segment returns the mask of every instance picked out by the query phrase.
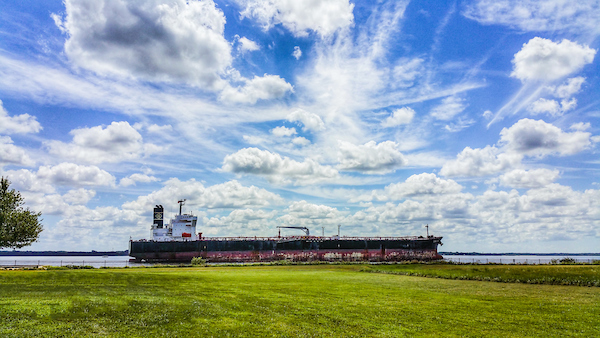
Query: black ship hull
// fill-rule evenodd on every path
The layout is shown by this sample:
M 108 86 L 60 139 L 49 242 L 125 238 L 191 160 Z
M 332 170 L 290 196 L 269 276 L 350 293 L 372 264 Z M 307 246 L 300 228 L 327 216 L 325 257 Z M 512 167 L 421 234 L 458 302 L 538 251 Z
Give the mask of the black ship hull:
M 130 247 L 129 254 L 138 262 L 188 262 L 195 257 L 201 257 L 210 262 L 263 262 L 283 260 L 300 261 L 398 261 L 414 260 L 425 261 L 443 259 L 437 252 L 437 247 L 441 242 L 441 237 L 346 237 L 338 238 L 301 236 L 301 237 L 265 238 L 246 237 L 240 238 L 204 238 L 193 241 L 130 241 Z

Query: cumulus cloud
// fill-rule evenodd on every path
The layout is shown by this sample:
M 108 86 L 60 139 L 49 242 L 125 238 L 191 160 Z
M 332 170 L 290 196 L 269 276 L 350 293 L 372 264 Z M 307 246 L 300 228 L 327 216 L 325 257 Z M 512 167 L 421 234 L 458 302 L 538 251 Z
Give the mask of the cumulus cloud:
M 286 225 L 312 227 L 318 226 L 335 225 L 343 223 L 344 214 L 335 208 L 324 205 L 317 205 L 303 200 L 292 203 L 288 208 L 284 210 L 286 214 L 276 219 Z
M 292 141 L 293 144 L 300 146 L 305 146 L 310 144 L 311 142 L 311 141 L 303 137 L 295 137 Z
M 14 145 L 12 139 L 8 136 L 0 136 L 0 167 L 4 165 L 9 164 L 27 166 L 31 166 L 35 164 L 35 163 L 27 154 L 24 149 Z
M 338 159 L 339 163 L 338 168 L 341 170 L 354 171 L 358 171 L 370 174 L 378 174 L 389 173 L 406 164 L 406 160 L 402 154 L 397 150 L 397 143 L 390 141 L 382 142 L 378 144 L 373 140 L 363 145 L 355 145 L 349 142 L 339 141 L 338 146 Z
M 561 107 L 557 101 L 541 98 L 531 104 L 528 110 L 535 115 L 543 113 L 548 113 L 549 115 L 556 116 L 562 115 L 562 111 Z
M 255 148 L 244 148 L 233 154 L 228 155 L 224 158 L 222 170 L 238 174 L 250 174 L 264 176 L 271 182 L 287 184 L 292 183 L 299 185 L 306 184 L 313 184 L 318 182 L 327 181 L 337 177 L 339 173 L 335 169 L 328 166 L 323 166 L 311 159 L 307 159 L 303 162 L 299 162 L 272 152 Z
M 578 33 L 598 31 L 597 19 L 600 14 L 600 8 L 592 1 L 570 2 L 547 0 L 480 0 L 468 4 L 463 13 L 466 17 L 487 25 L 500 24 L 524 31 L 551 31 L 564 30 Z
M 354 5 L 347 0 L 320 1 L 316 0 L 302 1 L 278 0 L 265 1 L 253 0 L 238 0 L 238 3 L 244 8 L 241 12 L 242 17 L 252 18 L 261 24 L 267 30 L 275 25 L 281 24 L 296 36 L 307 36 L 311 30 L 322 36 L 329 36 L 339 29 L 347 27 L 353 24 L 353 12 Z
M 141 135 L 126 121 L 120 122 L 113 122 L 106 127 L 98 126 L 90 128 L 73 129 L 70 133 L 73 137 L 72 143 L 65 143 L 54 140 L 45 143 L 50 153 L 63 157 L 91 163 L 116 162 L 128 160 L 134 160 L 144 155 L 154 153 L 162 148 L 152 144 L 144 144 Z
M 256 210 L 246 208 L 248 209 L 240 209 L 231 211 L 229 215 L 221 217 L 213 217 L 206 219 L 203 225 L 204 229 L 204 233 L 208 233 L 215 232 L 216 229 L 210 229 L 213 228 L 219 228 L 219 230 L 242 235 L 247 234 L 252 231 L 260 233 L 263 237 L 269 230 L 274 231 L 276 227 L 269 223 L 277 214 L 277 211 L 272 211 L 268 212 L 263 210 Z
M 363 195 L 355 200 L 366 201 L 374 200 L 378 201 L 399 200 L 407 198 L 420 198 L 433 195 L 452 194 L 460 193 L 463 187 L 459 184 L 452 180 L 441 179 L 432 173 L 423 173 L 410 176 L 404 182 L 391 184 L 385 187 L 383 191 L 379 190 L 375 190 L 369 195 Z
M 263 207 L 269 206 L 273 203 L 282 203 L 282 198 L 278 195 L 254 186 L 247 187 L 234 180 L 221 184 L 206 187 L 201 183 L 193 179 L 186 181 L 181 181 L 176 178 L 172 178 L 164 182 L 164 187 L 145 196 L 139 196 L 136 200 L 124 203 L 122 207 L 125 210 L 133 210 L 140 214 L 149 214 L 155 204 L 160 204 L 165 206 L 170 204 L 175 205 L 178 200 L 187 198 L 186 207 L 194 209 L 201 208 L 235 208 L 250 207 L 254 206 Z
M 302 56 L 302 52 L 299 46 L 295 46 L 292 55 L 296 60 L 300 60 L 298 59 Z
M 440 171 L 443 176 L 485 176 L 513 169 L 520 164 L 524 156 L 542 157 L 549 155 L 567 156 L 577 153 L 591 146 L 591 134 L 584 131 L 564 132 L 559 128 L 540 120 L 533 120 L 525 118 L 520 120 L 509 128 L 503 128 L 500 134 L 500 139 L 497 143 L 503 147 L 490 146 L 474 149 L 467 147 L 457 155 L 456 159 L 445 163 Z
M 498 179 L 501 185 L 516 188 L 540 188 L 548 185 L 554 182 L 558 178 L 560 174 L 558 170 L 540 169 L 528 170 L 516 169 L 500 176 Z
M 34 192 L 53 193 L 56 186 L 69 186 L 73 187 L 92 186 L 113 186 L 116 178 L 109 173 L 95 166 L 78 165 L 73 163 L 61 163 L 54 166 L 42 166 L 38 168 L 37 172 L 23 169 L 4 172 L 11 180 L 19 190 Z
M 136 185 L 136 182 L 144 182 L 142 183 L 154 182 L 159 181 L 159 179 L 153 176 L 146 175 L 144 174 L 137 173 L 133 174 L 123 178 L 119 181 L 119 185 L 121 186 L 128 187 L 126 186 Z
M 566 83 L 561 85 L 554 89 L 554 94 L 556 97 L 566 99 L 579 92 L 583 83 L 585 82 L 585 77 L 575 77 L 573 78 L 569 78 Z
M 255 75 L 253 79 L 243 79 L 244 85 L 240 87 L 233 87 L 229 86 L 225 87 L 221 93 L 220 98 L 223 101 L 238 103 L 246 103 L 253 104 L 260 100 L 265 100 L 279 98 L 283 97 L 288 91 L 293 93 L 293 86 L 277 75 L 269 75 L 265 74 L 262 78 Z
M 518 154 L 510 154 L 502 153 L 499 149 L 494 146 L 487 146 L 484 148 L 478 148 L 474 149 L 467 147 L 457 155 L 456 159 L 448 162 L 444 164 L 440 171 L 441 175 L 449 177 L 458 176 L 486 176 L 510 169 L 520 164 L 522 156 Z
M 255 51 L 260 49 L 260 48 L 257 43 L 244 37 L 240 37 L 238 41 L 240 45 L 239 44 L 239 49 L 242 53 L 247 52 Z
M 534 80 L 551 81 L 556 80 L 580 70 L 585 65 L 592 62 L 596 53 L 595 50 L 586 45 L 580 45 L 564 38 L 559 44 L 547 39 L 536 37 L 524 44 L 522 49 L 514 55 L 513 62 L 514 68 L 511 76 L 515 77 L 523 81 Z
M 276 135 L 274 136 L 282 137 L 291 136 L 297 134 L 295 128 L 287 128 L 283 126 L 279 126 L 270 130 L 271 134 Z
M 184 82 L 213 89 L 219 87 L 220 75 L 231 63 L 231 46 L 223 36 L 225 21 L 224 13 L 217 8 L 212 0 L 198 1 L 170 0 L 166 1 L 90 0 L 65 0 L 66 16 L 63 21 L 55 17 L 58 27 L 64 30 L 68 37 L 65 46 L 65 53 L 75 65 L 102 74 L 116 74 L 152 80 Z
M 0 134 L 16 134 L 35 133 L 39 132 L 42 128 L 35 116 L 32 116 L 28 114 L 24 114 L 12 116 L 9 116 L 3 105 L 2 101 L 0 99 Z
M 430 113 L 435 119 L 446 121 L 450 120 L 460 113 L 464 111 L 467 106 L 462 99 L 454 96 L 450 96 L 442 100 L 441 104 L 433 108 Z
M 392 115 L 387 117 L 381 124 L 383 127 L 387 128 L 405 124 L 411 123 L 414 117 L 415 112 L 412 108 L 408 107 L 402 107 L 404 108 L 397 109 L 392 112 Z
M 533 120 L 525 118 L 520 120 L 509 128 L 503 128 L 501 133 L 500 143 L 504 144 L 508 151 L 529 156 L 543 156 L 551 154 L 556 154 L 562 156 L 571 155 L 580 152 L 591 145 L 590 138 L 591 134 L 586 132 L 577 131 L 570 133 L 564 132 L 559 128 L 553 125 L 540 120 Z
M 324 122 L 322 120 L 318 115 L 306 111 L 301 109 L 297 109 L 289 114 L 287 118 L 288 121 L 293 122 L 302 123 L 304 132 L 309 130 L 314 132 L 324 130 L 325 128 Z
M 78 165 L 73 163 L 62 163 L 55 166 L 42 166 L 38 169 L 37 174 L 38 178 L 46 180 L 56 185 L 77 186 L 99 186 L 114 185 L 115 179 L 111 174 L 95 166 Z
M 569 129 L 579 131 L 584 131 L 590 128 L 591 128 L 591 124 L 589 122 L 583 123 L 585 122 L 577 122 L 579 123 L 575 123 L 570 126 Z

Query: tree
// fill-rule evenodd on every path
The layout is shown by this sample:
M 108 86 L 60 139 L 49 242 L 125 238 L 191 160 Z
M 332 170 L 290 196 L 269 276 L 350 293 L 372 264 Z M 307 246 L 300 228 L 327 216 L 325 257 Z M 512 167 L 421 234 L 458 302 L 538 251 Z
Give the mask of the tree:
M 20 248 L 29 245 L 37 240 L 40 233 L 43 229 L 40 217 L 42 212 L 36 213 L 27 209 L 23 208 L 24 201 L 20 193 L 14 189 L 9 190 L 10 182 L 7 178 L 1 177 L 0 182 L 0 248 Z

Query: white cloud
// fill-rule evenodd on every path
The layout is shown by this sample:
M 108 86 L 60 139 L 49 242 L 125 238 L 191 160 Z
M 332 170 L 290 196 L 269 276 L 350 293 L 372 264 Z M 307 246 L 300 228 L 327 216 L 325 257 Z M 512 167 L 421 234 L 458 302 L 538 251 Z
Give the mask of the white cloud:
M 551 31 L 564 30 L 578 33 L 591 32 L 598 32 L 598 19 L 600 9 L 594 1 L 579 1 L 575 2 L 547 0 L 480 0 L 468 4 L 463 14 L 467 17 L 486 25 L 501 24 L 525 31 Z
M 164 125 L 160 126 L 155 124 L 151 124 L 153 125 L 148 126 L 147 130 L 149 133 L 160 134 L 168 133 L 173 131 L 173 127 L 170 125 Z
M 311 141 L 303 137 L 295 137 L 292 141 L 293 144 L 300 146 L 305 146 L 311 144 Z
M 478 148 L 474 149 L 467 147 L 457 155 L 456 159 L 445 163 L 441 169 L 440 174 L 447 177 L 460 176 L 484 176 L 493 174 L 510 169 L 520 164 L 522 156 L 517 154 L 509 154 L 501 153 L 497 147 L 487 146 L 484 148 Z
M 261 1 L 257 0 L 237 0 L 244 7 L 241 13 L 242 17 L 253 18 L 268 29 L 278 24 L 281 24 L 296 36 L 306 36 L 310 30 L 318 33 L 322 36 L 327 36 L 333 34 L 336 30 L 347 27 L 353 24 L 353 12 L 354 5 L 350 4 L 348 0 L 336 0 L 328 1 L 310 0 L 306 1 L 280 0 Z
M 529 105 L 528 109 L 533 115 L 537 115 L 541 114 L 546 113 L 554 117 L 561 116 L 565 113 L 575 108 L 577 104 L 577 100 L 574 98 L 567 100 L 565 99 L 561 100 L 560 104 L 555 100 L 550 100 L 541 98 Z
M 206 187 L 200 182 L 194 180 L 182 181 L 176 178 L 172 178 L 164 182 L 164 187 L 145 196 L 139 196 L 136 200 L 124 203 L 122 207 L 125 210 L 131 210 L 135 211 L 139 214 L 150 214 L 154 205 L 159 204 L 167 206 L 166 210 L 169 210 L 169 205 L 176 205 L 176 202 L 181 199 L 187 199 L 186 205 L 185 209 L 210 208 L 238 208 L 255 206 L 262 207 L 270 206 L 273 203 L 279 204 L 284 200 L 278 195 L 254 186 L 247 187 L 242 185 L 235 180 L 212 186 Z
M 585 122 L 578 122 L 580 123 L 575 123 L 571 125 L 569 129 L 579 131 L 584 131 L 590 128 L 591 128 L 591 124 L 589 122 L 583 123 Z
M 48 181 L 55 185 L 76 186 L 101 186 L 114 185 L 115 179 L 111 174 L 95 166 L 78 165 L 73 163 L 62 163 L 55 166 L 40 166 L 37 172 L 38 178 Z
M 553 81 L 569 75 L 579 70 L 587 64 L 592 62 L 596 53 L 595 50 L 586 45 L 580 45 L 564 38 L 559 44 L 547 39 L 536 37 L 524 44 L 522 49 L 515 54 L 513 59 L 514 69 L 511 75 L 523 81 L 532 80 Z
M 322 166 L 313 160 L 308 159 L 303 162 L 297 162 L 287 157 L 283 157 L 278 154 L 255 148 L 244 148 L 233 154 L 228 155 L 224 158 L 222 170 L 238 174 L 251 174 L 265 176 L 269 181 L 277 183 L 288 184 L 293 182 L 297 185 L 310 184 L 329 180 L 338 177 L 338 171 L 328 166 Z
M 451 123 L 444 126 L 444 129 L 448 131 L 449 132 L 458 132 L 469 127 L 473 125 L 476 121 L 472 119 L 464 119 L 463 117 L 459 117 L 456 122 Z
M 506 145 L 507 150 L 520 154 L 532 156 L 543 156 L 551 154 L 556 154 L 562 156 L 571 155 L 579 152 L 590 146 L 590 133 L 578 131 L 570 133 L 564 132 L 559 128 L 540 120 L 522 119 L 509 128 L 503 128 L 499 135 L 501 135 L 500 142 Z
M 225 22 L 223 12 L 217 8 L 212 0 L 198 1 L 168 0 L 165 4 L 158 1 L 145 2 L 121 0 L 65 0 L 66 16 L 63 23 L 54 18 L 60 28 L 64 29 L 68 37 L 65 46 L 65 53 L 75 65 L 102 74 L 109 73 L 161 81 L 181 81 L 214 89 L 220 86 L 220 74 L 231 64 L 230 45 L 223 35 Z
M 421 198 L 433 195 L 453 194 L 460 193 L 463 187 L 459 184 L 452 180 L 441 179 L 432 173 L 424 173 L 409 176 L 405 182 L 397 183 L 393 183 L 385 187 L 383 191 L 373 190 L 371 194 L 361 196 L 356 200 L 367 201 L 374 200 L 378 201 L 399 200 L 407 198 Z
M 151 176 L 143 174 L 142 174 L 137 173 L 133 174 L 123 178 L 119 181 L 119 185 L 122 186 L 126 187 L 127 186 L 136 185 L 136 182 L 144 182 L 142 183 L 154 182 L 159 181 L 159 179 L 153 176 Z
M 265 100 L 279 98 L 283 97 L 288 91 L 293 93 L 293 86 L 277 75 L 268 75 L 266 74 L 262 77 L 254 76 L 252 80 L 243 79 L 244 85 L 240 87 L 234 87 L 228 86 L 223 89 L 220 96 L 220 100 L 238 103 L 248 103 L 253 104 L 260 100 Z
M 85 205 L 96 195 L 96 191 L 82 188 L 70 190 L 65 194 L 62 197 L 65 202 L 74 205 Z
M 270 130 L 271 134 L 272 134 L 278 137 L 282 137 L 291 136 L 297 134 L 295 128 L 287 128 L 283 126 L 279 126 Z
M 286 225 L 312 227 L 314 232 L 316 226 L 323 226 L 327 225 L 334 226 L 343 223 L 344 216 L 343 213 L 336 209 L 325 205 L 318 205 L 303 200 L 292 203 L 288 208 L 284 210 L 286 214 L 276 219 Z
M 528 170 L 528 171 L 521 169 L 516 169 L 502 175 L 498 178 L 501 185 L 516 188 L 540 188 L 548 185 L 555 181 L 559 176 L 560 174 L 558 170 L 541 169 Z
M 559 86 L 554 90 L 554 94 L 556 97 L 566 99 L 579 92 L 583 83 L 585 82 L 585 77 L 575 77 L 573 78 L 569 78 L 565 84 Z
M 441 104 L 433 108 L 430 113 L 434 117 L 439 120 L 447 121 L 452 119 L 458 114 L 464 111 L 467 106 L 462 99 L 454 96 L 450 96 L 442 100 Z
M 292 55 L 296 60 L 300 60 L 298 59 L 302 56 L 302 52 L 299 46 L 295 46 Z
M 13 116 L 9 116 L 3 105 L 2 101 L 0 99 L 0 134 L 16 134 L 35 133 L 39 132 L 42 128 L 35 116 L 32 116 L 28 114 L 24 114 Z
M 303 130 L 305 131 L 309 130 L 314 132 L 324 130 L 325 126 L 321 118 L 317 115 L 306 111 L 301 109 L 297 109 L 289 114 L 287 120 L 291 122 L 299 122 L 303 124 Z
M 257 43 L 244 37 L 242 37 L 238 40 L 240 44 L 239 48 L 242 53 L 247 52 L 255 51 L 260 49 L 260 48 Z
M 95 166 L 78 165 L 73 163 L 61 163 L 54 166 L 42 166 L 38 168 L 37 172 L 23 169 L 11 171 L 6 171 L 4 174 L 8 176 L 18 189 L 24 191 L 33 192 L 54 193 L 56 186 L 69 186 L 73 187 L 90 186 L 114 186 L 115 178 L 109 173 Z
M 455 176 L 485 176 L 513 169 L 520 164 L 524 156 L 534 156 L 541 157 L 552 154 L 561 156 L 572 155 L 585 149 L 591 145 L 590 133 L 579 131 L 570 133 L 564 132 L 559 128 L 540 120 L 522 119 L 510 127 L 501 129 L 499 143 L 503 147 L 500 149 L 495 146 L 487 146 L 483 148 L 474 149 L 467 147 L 457 155 L 456 159 L 445 163 L 440 171 L 441 175 L 450 177 Z
M 233 210 L 229 215 L 221 217 L 213 217 L 206 219 L 203 225 L 203 229 L 204 233 L 210 233 L 215 232 L 216 228 L 222 232 L 230 233 L 234 233 L 237 235 L 247 235 L 253 232 L 258 233 L 263 237 L 270 229 L 271 233 L 275 230 L 275 226 L 269 222 L 277 215 L 277 211 L 272 211 L 268 212 L 263 210 L 243 209 L 239 209 L 237 210 Z
M 362 145 L 355 145 L 348 142 L 338 141 L 338 159 L 339 163 L 338 168 L 341 170 L 354 171 L 358 171 L 370 174 L 381 174 L 391 172 L 406 164 L 405 158 L 397 149 L 397 144 L 391 141 L 387 141 L 377 144 L 374 140 Z
M 531 104 L 528 110 L 535 115 L 546 113 L 552 116 L 559 116 L 563 113 L 559 104 L 557 101 L 541 98 Z
M 10 164 L 26 166 L 31 166 L 35 164 L 35 163 L 27 154 L 24 149 L 14 145 L 12 139 L 8 136 L 0 136 L 0 167 L 7 164 Z
M 75 129 L 70 132 L 74 140 L 70 143 L 65 143 L 53 140 L 45 143 L 48 148 L 50 153 L 66 158 L 74 159 L 90 163 L 117 162 L 128 160 L 134 160 L 139 158 L 145 154 L 150 154 L 160 150 L 160 147 L 152 144 L 143 144 L 142 137 L 126 120 L 121 122 L 113 122 L 105 128 L 99 126 L 88 128 Z
M 397 88 L 406 88 L 414 86 L 415 81 L 423 72 L 423 64 L 424 60 L 420 58 L 416 58 L 412 59 L 401 58 L 394 67 L 392 73 L 393 79 L 392 83 L 392 87 Z
M 411 123 L 414 117 L 415 112 L 412 108 L 408 107 L 403 107 L 393 111 L 391 116 L 388 116 L 381 124 L 382 126 L 387 128 L 405 124 Z

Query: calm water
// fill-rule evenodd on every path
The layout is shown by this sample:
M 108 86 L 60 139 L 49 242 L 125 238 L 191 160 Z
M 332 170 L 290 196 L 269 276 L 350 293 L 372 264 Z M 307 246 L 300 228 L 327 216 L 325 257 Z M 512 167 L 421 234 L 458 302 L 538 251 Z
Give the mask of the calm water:
M 39 265 L 54 266 L 79 265 L 77 266 L 88 265 L 96 268 L 105 267 L 115 267 L 136 266 L 145 265 L 143 264 L 128 262 L 131 257 L 125 256 L 53 256 L 0 256 L 0 266 L 35 266 Z
M 96 268 L 105 267 L 118 267 L 152 265 L 151 263 L 133 263 L 128 260 L 132 257 L 124 256 L 109 256 L 105 257 L 99 256 L 0 256 L 0 266 L 32 266 L 43 265 L 48 266 L 85 265 L 92 266 Z M 496 255 L 444 255 L 445 260 L 461 263 L 481 263 L 524 264 L 550 264 L 553 258 L 559 260 L 567 257 L 572 258 L 579 262 L 591 263 L 595 260 L 600 260 L 600 256 L 580 256 L 558 255 L 554 256 L 518 255 L 504 255 L 500 256 Z

